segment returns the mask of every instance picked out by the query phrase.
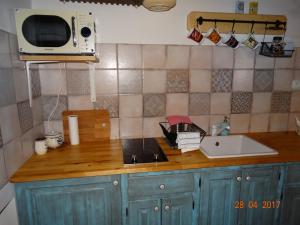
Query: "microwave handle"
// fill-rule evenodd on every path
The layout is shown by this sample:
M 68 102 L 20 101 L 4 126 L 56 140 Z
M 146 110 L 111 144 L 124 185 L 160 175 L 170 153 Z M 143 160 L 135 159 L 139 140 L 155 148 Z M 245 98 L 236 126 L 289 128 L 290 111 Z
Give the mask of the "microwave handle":
M 72 20 L 72 30 L 73 42 L 73 46 L 76 47 L 77 46 L 77 42 L 75 28 L 75 18 L 73 15 Z

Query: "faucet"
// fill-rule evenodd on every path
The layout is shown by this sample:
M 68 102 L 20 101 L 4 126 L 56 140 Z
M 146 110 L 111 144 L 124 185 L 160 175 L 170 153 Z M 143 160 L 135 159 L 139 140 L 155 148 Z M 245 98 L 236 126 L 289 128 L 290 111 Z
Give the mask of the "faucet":
M 218 124 L 212 125 L 211 134 L 213 136 L 218 136 L 223 132 L 221 131 L 227 130 L 229 131 L 230 130 L 230 126 L 229 125 L 222 127 L 222 123 Z

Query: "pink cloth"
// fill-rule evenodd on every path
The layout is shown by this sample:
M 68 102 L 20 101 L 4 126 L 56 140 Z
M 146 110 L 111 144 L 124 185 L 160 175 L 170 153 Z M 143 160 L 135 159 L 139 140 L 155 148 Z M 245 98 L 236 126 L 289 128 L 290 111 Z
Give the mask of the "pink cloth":
M 192 123 L 189 117 L 188 116 L 184 116 L 172 115 L 174 116 L 169 116 L 167 117 L 167 121 L 168 121 L 170 125 L 174 125 L 180 123 L 185 123 L 190 124 Z

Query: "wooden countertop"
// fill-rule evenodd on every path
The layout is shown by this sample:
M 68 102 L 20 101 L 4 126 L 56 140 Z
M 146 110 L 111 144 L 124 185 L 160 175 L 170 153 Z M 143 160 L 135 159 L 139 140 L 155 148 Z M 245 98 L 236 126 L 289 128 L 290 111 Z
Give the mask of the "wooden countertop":
M 48 151 L 48 153 L 42 156 L 34 155 L 27 161 L 18 170 L 9 180 L 14 183 L 56 179 L 73 178 L 93 176 L 131 173 L 160 171 L 205 168 L 253 164 L 281 163 L 292 162 L 300 162 L 300 137 L 294 132 L 278 132 L 274 133 L 260 133 L 246 134 L 250 137 L 278 151 L 279 155 L 267 156 L 244 157 L 236 158 L 212 159 L 207 158 L 199 151 L 195 151 L 182 154 L 179 150 L 174 150 L 170 149 L 163 138 L 157 138 L 158 141 L 170 162 L 141 164 L 131 165 L 124 165 L 123 160 L 121 142 L 120 140 L 112 140 L 109 142 L 103 142 L 83 144 L 76 146 L 65 145 L 60 148 Z

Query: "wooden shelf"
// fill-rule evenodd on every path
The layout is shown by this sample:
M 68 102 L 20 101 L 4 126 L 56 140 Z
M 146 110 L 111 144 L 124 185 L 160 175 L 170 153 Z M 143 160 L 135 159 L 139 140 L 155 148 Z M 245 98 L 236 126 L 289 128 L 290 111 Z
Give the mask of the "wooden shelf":
M 193 28 L 197 25 L 197 20 L 200 16 L 206 19 L 233 20 L 237 20 L 250 21 L 260 22 L 265 21 L 274 22 L 278 21 L 283 22 L 287 22 L 286 16 L 282 15 L 257 15 L 247 14 L 225 13 L 201 12 L 192 12 L 188 15 L 187 22 L 187 29 L 189 30 Z M 234 29 L 236 34 L 247 34 L 250 32 L 252 24 L 250 23 L 236 23 Z M 227 33 L 231 31 L 232 27 L 232 23 L 228 23 L 218 22 L 217 25 L 218 31 L 221 33 Z M 255 24 L 253 28 L 254 34 L 265 34 L 265 24 Z M 201 32 L 207 32 L 210 28 L 214 27 L 215 23 L 213 22 L 208 22 L 204 21 L 202 25 L 199 26 Z M 285 30 L 272 30 L 268 29 L 265 35 L 280 35 L 284 34 Z
M 98 60 L 96 56 L 81 56 L 63 55 L 20 55 L 19 57 L 21 61 L 53 61 L 72 62 L 97 62 Z

